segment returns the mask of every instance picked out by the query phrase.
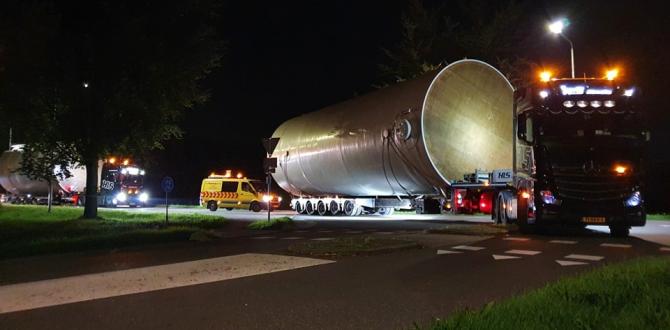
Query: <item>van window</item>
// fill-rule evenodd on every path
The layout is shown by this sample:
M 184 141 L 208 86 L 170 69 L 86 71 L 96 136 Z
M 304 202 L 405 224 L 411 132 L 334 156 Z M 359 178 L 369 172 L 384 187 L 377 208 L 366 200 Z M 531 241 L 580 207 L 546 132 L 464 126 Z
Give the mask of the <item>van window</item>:
M 224 192 L 237 192 L 238 184 L 238 182 L 223 182 L 222 185 L 221 191 Z
M 243 184 L 242 182 L 242 187 L 241 189 L 246 192 L 248 192 L 254 194 L 255 192 L 249 183 L 245 182 Z

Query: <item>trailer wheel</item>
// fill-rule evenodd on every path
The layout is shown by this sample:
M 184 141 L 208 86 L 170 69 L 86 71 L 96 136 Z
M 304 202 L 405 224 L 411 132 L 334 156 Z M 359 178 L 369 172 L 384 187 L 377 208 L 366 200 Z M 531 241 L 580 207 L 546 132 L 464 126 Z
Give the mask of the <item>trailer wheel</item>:
M 295 211 L 299 214 L 303 213 L 303 209 L 301 203 L 297 201 L 296 203 L 295 201 L 294 207 Z
M 375 213 L 378 215 L 383 216 L 389 216 L 393 214 L 394 210 L 393 208 L 389 207 L 383 208 L 383 207 L 381 208 L 377 208 Z
M 619 237 L 624 238 L 629 236 L 630 232 L 630 227 L 626 226 L 616 225 L 618 226 L 610 226 L 610 235 L 613 237 Z
M 509 222 L 509 218 L 507 217 L 505 201 L 503 197 L 499 197 L 498 202 L 496 208 L 496 223 L 499 224 L 508 224 Z
M 340 211 L 339 203 L 335 200 L 332 200 L 329 205 L 329 209 L 331 214 L 333 215 L 337 215 Z
M 355 216 L 359 212 L 358 208 L 353 201 L 349 200 L 345 200 L 343 206 L 343 211 L 345 215 L 350 216 Z
M 315 209 L 313 204 L 311 201 L 307 201 L 305 204 L 305 210 L 306 214 L 311 215 L 312 215 L 315 213 Z
M 252 202 L 250 206 L 250 210 L 254 212 L 259 212 L 263 209 L 262 208 L 261 204 L 255 201 L 253 202 Z
M 218 209 L 218 205 L 217 205 L 216 201 L 210 201 L 207 203 L 207 207 L 210 211 L 214 212 Z
M 321 216 L 325 216 L 327 213 L 327 209 L 325 204 L 323 201 L 319 201 L 318 200 L 316 209 L 318 214 Z

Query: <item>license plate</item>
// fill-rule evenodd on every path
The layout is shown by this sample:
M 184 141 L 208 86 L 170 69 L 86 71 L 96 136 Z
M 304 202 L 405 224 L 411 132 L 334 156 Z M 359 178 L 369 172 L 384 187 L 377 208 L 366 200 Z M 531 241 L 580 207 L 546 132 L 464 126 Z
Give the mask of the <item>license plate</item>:
M 600 224 L 606 223 L 606 218 L 604 217 L 582 217 L 582 221 L 583 223 Z

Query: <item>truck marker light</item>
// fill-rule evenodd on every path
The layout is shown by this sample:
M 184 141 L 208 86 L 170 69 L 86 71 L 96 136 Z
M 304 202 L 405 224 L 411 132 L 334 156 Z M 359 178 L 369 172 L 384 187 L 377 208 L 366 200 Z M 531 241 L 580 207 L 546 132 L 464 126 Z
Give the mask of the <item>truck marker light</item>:
M 127 159 L 123 161 L 123 165 L 128 165 L 129 164 L 129 160 Z
M 595 100 L 590 102 L 591 107 L 595 108 L 599 108 L 602 104 L 602 102 L 600 101 Z
M 539 92 L 539 96 L 544 99 L 545 97 L 546 99 L 549 95 L 549 92 L 547 90 L 543 90 Z
M 626 174 L 627 170 L 627 168 L 626 166 L 618 165 L 616 166 L 615 166 L 614 170 L 616 173 L 621 175 Z
M 521 197 L 525 199 L 527 199 L 531 196 L 530 195 L 528 192 L 524 191 L 521 193 Z
M 116 162 L 116 158 L 112 157 L 109 159 L 109 163 L 114 164 Z
M 563 106 L 567 108 L 572 108 L 575 104 L 575 102 L 571 100 L 567 100 L 563 102 Z
M 588 102 L 584 100 L 578 100 L 580 101 L 576 101 L 578 102 L 576 103 L 578 107 L 583 108 L 587 107 L 588 106 Z
M 613 69 L 606 71 L 606 76 L 607 80 L 613 80 L 618 76 L 619 70 L 617 69 Z
M 237 175 L 237 178 L 240 179 L 244 176 L 243 175 L 240 171 Z
M 540 76 L 540 80 L 543 82 L 547 82 L 551 80 L 552 76 L 552 73 L 549 71 L 542 71 L 539 76 Z
M 268 195 L 263 195 L 262 199 L 264 202 L 268 202 L 272 200 L 272 196 Z

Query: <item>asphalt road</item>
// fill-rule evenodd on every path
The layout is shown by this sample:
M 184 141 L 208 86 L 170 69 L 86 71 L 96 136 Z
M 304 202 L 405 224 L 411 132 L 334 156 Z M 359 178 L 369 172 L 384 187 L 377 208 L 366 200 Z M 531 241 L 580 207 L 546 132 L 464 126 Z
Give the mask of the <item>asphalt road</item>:
M 415 322 L 424 325 L 436 317 L 445 317 L 455 310 L 467 307 L 477 308 L 493 300 L 500 300 L 558 279 L 606 264 L 642 256 L 670 254 L 662 245 L 636 237 L 615 239 L 595 229 L 572 232 L 551 231 L 540 235 L 520 236 L 515 234 L 493 237 L 427 234 L 422 230 L 447 224 L 487 221 L 485 217 L 466 218 L 402 216 L 387 218 L 343 219 L 297 218 L 298 228 L 292 231 L 264 232 L 237 231 L 229 237 L 209 242 L 191 242 L 132 249 L 18 259 L 0 262 L 0 291 L 18 286 L 33 287 L 33 283 L 45 285 L 63 278 L 76 282 L 92 274 L 101 274 L 112 283 L 115 277 L 145 267 L 155 267 L 157 275 L 163 271 L 162 267 L 173 267 L 189 262 L 254 254 L 288 256 L 287 247 L 296 242 L 360 235 L 407 238 L 421 242 L 425 248 L 380 255 L 338 258 L 312 266 L 282 271 L 258 273 L 237 278 L 170 287 L 96 299 L 0 314 L 0 329 L 115 329 L 119 328 L 180 329 L 252 329 L 265 328 L 292 329 L 312 329 L 409 328 Z M 635 234 L 663 241 L 670 235 L 670 222 L 653 222 Z M 218 211 L 230 218 L 241 218 L 240 223 L 261 217 L 251 213 Z M 190 280 L 202 278 L 203 274 L 191 269 L 185 276 Z M 190 212 L 194 210 L 176 210 L 172 212 Z M 136 212 L 154 212 L 148 209 Z

